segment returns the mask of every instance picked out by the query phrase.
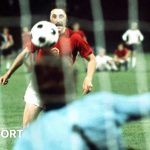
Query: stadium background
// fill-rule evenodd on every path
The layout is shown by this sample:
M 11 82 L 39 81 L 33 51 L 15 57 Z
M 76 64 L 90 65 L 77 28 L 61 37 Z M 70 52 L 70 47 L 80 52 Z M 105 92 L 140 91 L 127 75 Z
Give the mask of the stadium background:
M 104 21 L 104 29 L 106 43 L 106 47 L 109 52 L 112 52 L 116 46 L 121 40 L 121 36 L 123 33 L 128 27 L 128 0 L 101 0 L 101 4 L 102 14 Z M 83 1 L 79 0 L 67 0 L 67 7 L 66 5 L 69 20 L 68 25 L 72 24 L 74 20 L 79 21 L 80 25 L 81 23 L 81 28 L 85 31 L 88 40 L 92 47 L 93 45 L 94 47 L 93 24 L 93 20 L 90 0 Z M 7 26 L 11 28 L 11 33 L 13 34 L 15 41 L 15 45 L 16 49 L 20 48 L 21 46 L 21 36 L 19 36 L 21 31 L 20 28 L 20 18 L 21 12 L 19 0 L 7 0 L 3 1 L 1 0 L 0 11 L 0 26 L 1 28 L 5 26 Z M 144 51 L 149 52 L 150 34 L 149 24 L 150 18 L 149 9 L 150 1 L 148 0 L 139 0 L 138 3 L 138 14 L 139 26 L 141 30 L 144 35 L 145 39 L 143 43 Z M 30 6 L 29 10 L 31 14 L 31 26 L 36 22 L 40 20 L 48 20 L 49 18 L 49 13 L 51 8 L 54 8 L 55 4 L 55 0 L 30 0 L 29 2 L 29 6 Z M 26 15 L 26 12 L 23 14 Z M 28 13 L 27 16 L 28 18 Z M 25 22 L 24 25 L 26 24 Z
M 10 31 L 14 37 L 15 43 L 15 50 L 19 50 L 21 47 L 21 13 L 20 2 L 22 2 L 24 7 L 26 6 L 25 2 L 29 2 L 29 8 L 23 13 L 28 22 L 24 21 L 24 26 L 29 25 L 30 27 L 35 23 L 40 20 L 49 20 L 49 15 L 50 9 L 54 7 L 56 1 L 52 0 L 7 0 L 0 0 L 0 29 L 6 26 L 10 27 Z M 117 93 L 130 95 L 142 93 L 150 91 L 150 71 L 149 67 L 150 61 L 150 54 L 143 55 L 146 62 L 142 64 L 144 68 L 140 68 L 140 70 L 130 70 L 126 72 L 108 72 L 96 73 L 93 82 L 94 86 L 93 91 L 99 91 L 106 90 L 111 91 Z M 12 77 L 7 86 L 0 87 L 0 129 L 20 129 L 22 122 L 22 117 L 24 106 L 23 97 L 30 75 L 25 72 L 24 65 Z M 101 2 L 102 16 L 104 20 L 104 33 L 107 51 L 111 53 L 120 41 L 123 33 L 128 27 L 128 15 L 129 1 L 137 1 L 135 0 L 98 0 Z M 66 0 L 67 4 L 67 12 L 69 20 L 68 24 L 69 26 L 75 21 L 79 21 L 83 30 L 84 30 L 88 40 L 92 47 L 95 47 L 94 32 L 94 22 L 91 5 L 91 1 L 97 1 L 95 0 L 88 0 L 84 1 L 78 0 Z M 150 125 L 150 119 L 145 120 L 131 123 L 127 124 L 123 127 L 124 137 L 127 142 L 127 146 L 131 147 L 137 150 L 150 150 L 149 145 L 150 133 L 149 129 Z M 149 52 L 150 34 L 149 24 L 150 18 L 149 10 L 150 2 L 149 0 L 138 0 L 138 17 L 140 28 L 145 38 L 143 43 L 143 47 L 145 52 Z M 4 139 L 0 138 L 0 150 L 8 150 L 12 149 L 15 139 L 10 138 Z M 85 74 L 83 63 L 81 59 L 79 58 L 76 65 L 77 65 L 79 74 L 79 81 L 83 81 Z M 77 87 L 79 97 L 82 95 L 81 89 L 82 87 L 82 82 L 79 82 Z M 31 24 L 27 20 L 31 18 Z M 6 71 L 2 68 L 2 74 Z M 60 3 L 64 0 L 58 0 Z M 5 60 L 2 64 L 5 64 Z

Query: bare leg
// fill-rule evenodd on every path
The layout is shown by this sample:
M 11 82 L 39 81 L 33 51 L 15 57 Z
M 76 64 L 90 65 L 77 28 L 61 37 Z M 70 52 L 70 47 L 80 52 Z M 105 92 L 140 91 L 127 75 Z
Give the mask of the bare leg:
M 33 121 L 35 118 L 36 120 L 36 118 L 42 109 L 42 108 L 33 104 L 27 103 L 26 102 L 23 116 L 23 128 L 27 127 L 29 123 Z

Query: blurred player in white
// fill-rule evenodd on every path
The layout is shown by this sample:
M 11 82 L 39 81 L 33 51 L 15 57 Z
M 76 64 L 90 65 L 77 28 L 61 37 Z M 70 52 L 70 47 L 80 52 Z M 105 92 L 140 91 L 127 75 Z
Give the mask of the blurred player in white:
M 96 57 L 96 70 L 99 71 L 105 71 L 103 70 L 112 71 L 110 70 L 114 71 L 117 71 L 117 68 L 113 60 L 113 58 L 107 55 L 106 54 L 106 50 L 103 48 L 99 48 L 98 53 L 98 55 Z
M 4 85 L 7 84 L 8 80 L 13 73 L 23 62 L 27 55 L 29 55 L 32 53 L 36 53 L 37 51 L 37 61 L 41 60 L 44 56 L 53 54 L 54 55 L 65 56 L 70 60 L 72 64 L 75 62 L 76 57 L 78 53 L 88 61 L 87 72 L 87 73 L 83 82 L 83 92 L 84 94 L 89 93 L 92 89 L 92 82 L 93 76 L 95 69 L 96 64 L 95 57 L 92 50 L 87 42 L 85 42 L 81 36 L 79 34 L 75 33 L 71 30 L 66 27 L 67 21 L 67 17 L 66 12 L 62 9 L 53 9 L 50 13 L 50 21 L 56 25 L 59 33 L 59 37 L 58 41 L 55 45 L 55 46 L 45 49 L 40 49 L 36 47 L 30 42 L 29 41 L 26 47 L 17 57 L 11 67 L 0 79 L 0 84 Z M 26 127 L 35 117 L 41 111 L 42 107 L 40 103 L 39 97 L 38 94 L 34 89 L 32 83 L 30 83 L 26 91 L 24 99 L 26 103 L 24 111 L 23 122 L 23 126 Z
M 136 49 L 137 51 L 140 47 L 141 42 L 144 40 L 144 37 L 138 28 L 138 24 L 135 22 L 134 21 L 131 25 L 131 29 L 129 29 L 124 33 L 122 37 L 123 41 L 125 41 L 128 49 L 131 51 L 131 63 L 132 67 L 135 67 L 135 61 L 132 60 L 132 58 L 136 55 L 134 54 Z

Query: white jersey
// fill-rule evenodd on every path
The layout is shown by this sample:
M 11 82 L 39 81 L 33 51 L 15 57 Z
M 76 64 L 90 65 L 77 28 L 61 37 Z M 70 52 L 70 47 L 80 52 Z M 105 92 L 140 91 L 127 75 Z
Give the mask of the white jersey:
M 122 39 L 127 42 L 127 44 L 131 45 L 132 44 L 140 44 L 141 40 L 142 42 L 144 38 L 141 32 L 137 29 L 135 30 L 130 29 L 128 30 L 123 34 Z
M 106 55 L 102 56 L 98 55 L 96 57 L 96 69 L 103 70 L 107 69 L 105 70 L 111 70 L 111 68 L 109 62 L 112 61 L 112 58 Z
M 111 57 L 106 55 L 102 56 L 98 56 L 100 55 L 96 56 L 96 63 L 99 64 L 104 64 L 109 63 L 107 62 L 113 59 Z

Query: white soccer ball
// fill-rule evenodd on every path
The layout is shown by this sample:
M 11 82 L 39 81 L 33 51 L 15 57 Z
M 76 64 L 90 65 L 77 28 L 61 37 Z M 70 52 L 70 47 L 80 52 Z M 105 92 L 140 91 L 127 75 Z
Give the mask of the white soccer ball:
M 31 32 L 31 40 L 34 45 L 41 48 L 50 47 L 54 45 L 58 40 L 59 35 L 57 27 L 55 26 L 56 25 L 47 21 L 41 21 L 37 23 L 32 27 Z

